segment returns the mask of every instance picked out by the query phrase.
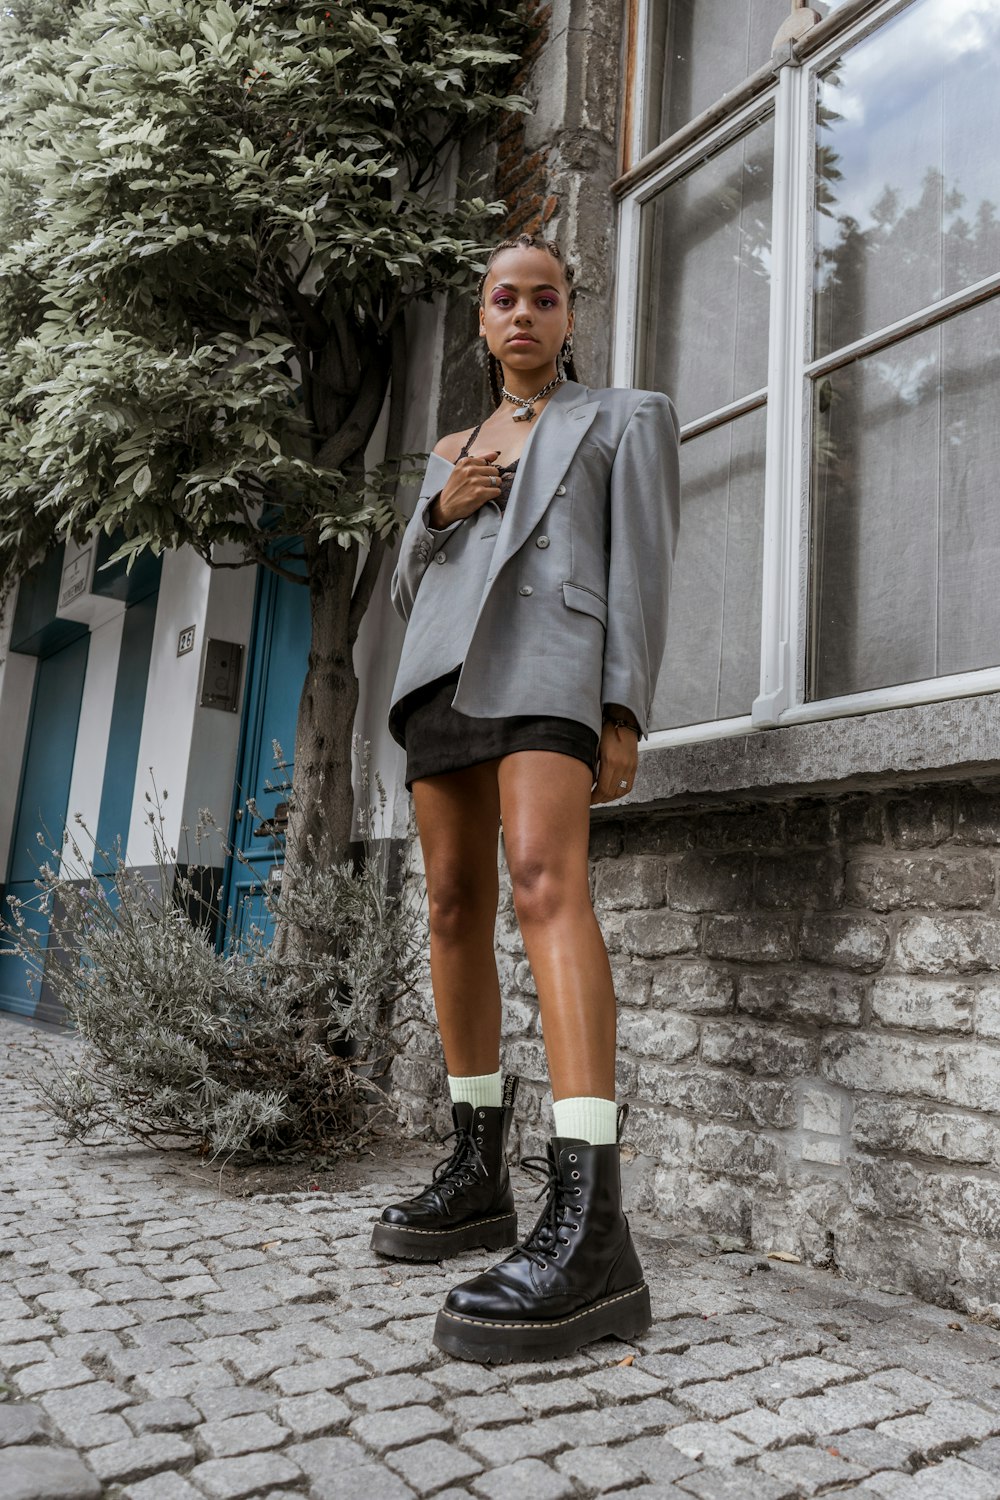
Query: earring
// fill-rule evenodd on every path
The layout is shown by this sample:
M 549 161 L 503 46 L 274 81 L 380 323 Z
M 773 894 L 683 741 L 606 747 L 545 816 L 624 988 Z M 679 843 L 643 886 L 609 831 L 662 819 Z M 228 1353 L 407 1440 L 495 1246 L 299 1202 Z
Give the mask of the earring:
M 560 372 L 564 379 L 566 376 L 566 368 L 572 359 L 573 351 L 572 338 L 567 336 L 559 353 L 558 359 Z

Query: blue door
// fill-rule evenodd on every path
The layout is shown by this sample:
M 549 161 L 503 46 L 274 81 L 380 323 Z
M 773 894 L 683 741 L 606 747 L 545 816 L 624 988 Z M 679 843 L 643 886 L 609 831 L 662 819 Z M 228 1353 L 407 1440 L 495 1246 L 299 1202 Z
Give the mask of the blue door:
M 86 634 L 51 655 L 38 660 L 32 707 L 2 910 L 4 918 L 9 920 L 11 896 L 27 903 L 26 920 L 45 939 L 50 921 L 39 909 L 39 892 L 33 886 L 44 852 L 37 839 L 40 832 L 50 846 L 58 846 L 66 819 L 90 637 Z M 35 1015 L 39 999 L 37 980 L 31 989 L 27 966 L 18 958 L 0 955 L 0 1008 L 28 1015 Z
M 247 689 L 230 841 L 238 856 L 228 859 L 222 910 L 227 913 L 227 940 L 236 944 L 255 927 L 269 937 L 271 925 L 263 895 L 265 885 L 278 882 L 284 855 L 284 825 L 291 784 L 298 705 L 307 668 L 311 632 L 308 588 L 288 581 L 265 569 L 260 569 L 248 665 Z M 277 765 L 274 744 L 279 744 L 283 764 Z M 253 799 L 258 813 L 247 812 L 247 800 Z

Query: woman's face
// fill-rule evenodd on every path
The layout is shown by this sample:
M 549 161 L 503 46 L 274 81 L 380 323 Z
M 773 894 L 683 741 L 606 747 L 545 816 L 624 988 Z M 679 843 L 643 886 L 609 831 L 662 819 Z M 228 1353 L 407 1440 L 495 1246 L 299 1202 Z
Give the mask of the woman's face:
M 486 338 L 489 349 L 505 368 L 526 371 L 554 367 L 556 357 L 573 325 L 573 315 L 568 306 L 568 291 L 560 262 L 544 249 L 516 247 L 502 252 L 493 262 L 487 275 L 480 312 L 480 335 Z

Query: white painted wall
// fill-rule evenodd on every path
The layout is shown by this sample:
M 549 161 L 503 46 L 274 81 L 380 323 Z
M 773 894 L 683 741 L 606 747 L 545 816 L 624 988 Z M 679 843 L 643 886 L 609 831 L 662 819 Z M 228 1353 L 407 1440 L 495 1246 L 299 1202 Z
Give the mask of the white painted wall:
M 233 796 L 241 713 L 199 706 L 207 640 L 213 638 L 242 644 L 244 681 L 255 585 L 255 568 L 212 571 L 190 548 L 165 554 L 154 631 L 128 841 L 129 860 L 138 867 L 153 862 L 153 841 L 149 817 L 154 785 L 164 799 L 164 837 L 181 862 L 223 864 L 221 840 L 227 832 Z M 196 833 L 202 809 L 210 810 L 221 829 L 197 845 Z M 191 625 L 196 629 L 194 650 L 177 657 L 178 636 Z M 219 561 L 236 561 L 236 552 L 219 549 Z M 237 704 L 242 708 L 243 679 Z
M 239 569 L 210 572 L 208 592 L 198 655 L 203 669 L 205 645 L 210 637 L 243 645 L 243 665 L 236 713 L 199 705 L 200 679 L 194 709 L 182 814 L 183 824 L 192 831 L 177 852 L 181 861 L 221 866 L 224 861 L 222 841 L 228 833 L 234 790 L 257 569 L 248 565 Z M 202 810 L 209 810 L 218 826 L 197 845 L 194 837 Z M 239 550 L 217 548 L 217 561 L 237 561 Z
M 73 768 L 67 805 L 67 821 L 77 838 L 85 840 L 79 846 L 92 859 L 92 840 L 97 830 L 125 614 L 124 605 L 118 603 L 118 614 L 91 631 Z M 76 814 L 81 817 L 91 836 L 89 840 L 74 825 Z
M 0 885 L 6 879 L 10 856 L 10 849 L 34 685 L 36 666 L 35 658 L 10 652 L 9 645 L 17 596 L 16 587 L 8 599 L 6 608 L 0 616 Z
M 197 699 L 200 683 L 211 574 L 206 564 L 189 548 L 164 554 L 136 773 L 134 801 L 127 846 L 129 861 L 136 866 L 150 865 L 153 857 L 152 832 L 148 818 L 151 809 L 145 794 L 166 794 L 164 832 L 168 846 L 176 848 L 180 840 Z M 180 657 L 176 656 L 179 631 L 193 624 L 196 628 L 195 649 Z

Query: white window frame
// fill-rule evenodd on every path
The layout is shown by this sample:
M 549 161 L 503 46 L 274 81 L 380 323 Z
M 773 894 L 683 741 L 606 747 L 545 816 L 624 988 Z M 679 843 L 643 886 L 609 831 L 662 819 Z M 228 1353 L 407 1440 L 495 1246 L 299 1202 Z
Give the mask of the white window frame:
M 740 90 L 706 113 L 704 131 L 678 131 L 676 153 L 662 146 L 653 153 L 659 159 L 645 175 L 640 161 L 627 176 L 619 208 L 612 384 L 634 386 L 636 373 L 642 207 L 666 186 L 774 112 L 774 171 L 768 387 L 681 426 L 682 442 L 727 417 L 767 404 L 763 529 L 763 561 L 759 692 L 748 714 L 651 732 L 641 747 L 643 751 L 737 736 L 766 729 L 913 706 L 1000 691 L 1000 665 L 805 702 L 809 580 L 809 499 L 813 382 L 818 376 L 1000 293 L 1000 272 L 823 358 L 812 358 L 813 244 L 813 185 L 818 77 L 838 56 L 913 4 L 915 0 L 886 0 L 881 4 L 846 7 L 851 14 L 841 18 L 834 11 L 827 40 L 801 56 L 792 47 L 773 60 L 773 81 Z M 639 0 L 638 32 L 640 44 L 634 87 L 632 159 L 640 157 L 648 80 L 646 71 L 649 7 L 663 0 Z M 683 410 L 683 392 L 670 392 Z

